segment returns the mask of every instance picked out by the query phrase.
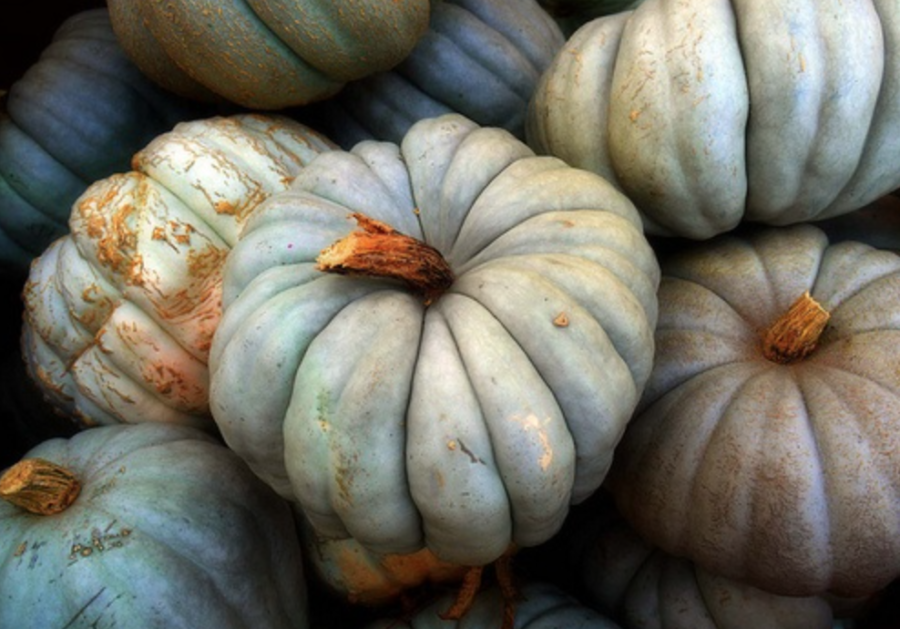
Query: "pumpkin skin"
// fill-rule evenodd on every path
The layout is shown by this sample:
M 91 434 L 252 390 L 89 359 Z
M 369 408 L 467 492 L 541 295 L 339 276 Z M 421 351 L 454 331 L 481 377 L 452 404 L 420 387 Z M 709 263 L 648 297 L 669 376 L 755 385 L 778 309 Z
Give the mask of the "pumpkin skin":
M 193 98 L 210 98 L 210 94 L 251 109 L 279 109 L 306 104 L 335 94 L 346 82 L 393 67 L 408 55 L 427 28 L 431 7 L 430 0 L 406 0 L 397 3 L 380 0 L 215 0 L 183 0 L 163 2 L 159 0 L 111 0 L 108 4 L 117 35 L 128 54 L 147 75 L 169 89 Z
M 426 548 L 413 553 L 377 555 L 368 551 L 354 538 L 331 539 L 320 536 L 310 525 L 302 513 L 296 513 L 301 535 L 301 547 L 311 572 L 330 594 L 352 605 L 368 608 L 383 607 L 414 595 L 415 590 L 440 584 L 455 584 L 462 581 L 468 567 L 441 561 Z
M 584 593 L 581 599 L 621 624 L 624 629 L 654 627 L 661 629 L 738 629 L 764 627 L 771 629 L 833 629 L 834 614 L 828 601 L 821 596 L 798 597 L 779 596 L 709 572 L 686 559 L 668 554 L 646 542 L 613 510 L 593 510 L 567 530 L 564 543 L 569 559 L 570 570 L 574 571 Z
M 581 603 L 553 584 L 532 580 L 525 583 L 519 590 L 520 599 L 516 602 L 514 629 L 550 629 L 554 628 L 581 629 L 619 629 L 619 625 L 595 610 Z M 459 620 L 442 620 L 439 615 L 448 609 L 453 602 L 453 596 L 443 595 L 426 607 L 416 611 L 411 618 L 380 619 L 365 625 L 365 629 L 495 629 L 502 626 L 504 607 L 503 593 L 495 586 L 477 594 L 472 608 Z
M 243 224 L 258 204 L 269 195 L 284 188 L 313 156 L 335 147 L 330 141 L 306 127 L 283 116 L 244 114 L 179 123 L 172 131 L 159 136 L 134 156 L 133 170 L 96 181 L 78 198 L 71 210 L 69 234 L 53 242 L 34 263 L 24 288 L 23 354 L 31 374 L 57 408 L 81 425 L 152 421 L 175 422 L 213 428 L 208 407 L 208 371 L 206 363 L 212 336 L 221 314 L 221 265 Z
M 716 1 L 697 4 L 665 0 L 649 0 L 631 10 L 591 21 L 574 33 L 540 82 L 531 101 L 526 130 L 528 142 L 537 152 L 557 155 L 575 166 L 595 171 L 619 185 L 643 214 L 647 234 L 703 239 L 731 230 L 743 221 L 780 226 L 818 220 L 855 210 L 900 186 L 900 146 L 895 140 L 900 117 L 900 6 L 890 0 L 851 2 Z
M 583 500 L 600 485 L 652 362 L 658 266 L 631 203 L 601 178 L 549 157 L 538 157 L 505 130 L 479 126 L 457 113 L 416 122 L 401 144 L 363 141 L 351 151 L 333 151 L 315 158 L 284 193 L 271 196 L 248 223 L 225 265 L 224 314 L 210 352 L 210 408 L 225 439 L 280 494 L 296 502 L 321 537 L 351 537 L 375 554 L 408 554 L 427 547 L 442 561 L 467 565 L 488 565 L 514 544 L 523 547 L 541 543 L 558 530 L 571 502 Z M 430 303 L 401 283 L 375 278 L 341 276 L 315 269 L 318 252 L 354 230 L 352 212 L 362 212 L 440 251 L 457 277 L 449 289 Z
M 495 0 L 489 4 L 479 0 L 446 0 L 433 6 L 428 30 L 405 59 L 394 68 L 347 84 L 340 93 L 320 104 L 318 108 L 324 132 L 347 150 L 361 140 L 381 140 L 400 143 L 412 124 L 418 120 L 450 113 L 458 113 L 483 126 L 503 127 L 523 140 L 527 105 L 541 75 L 566 40 L 558 25 L 534 0 Z
M 67 231 L 67 221 L 71 204 L 93 181 L 128 169 L 132 155 L 158 135 L 171 129 L 176 123 L 213 114 L 212 109 L 161 90 L 130 61 L 115 38 L 107 9 L 91 9 L 76 14 L 64 21 L 38 59 L 11 85 L 0 114 L 0 270 L 24 279 L 31 260 Z
M 36 515 L 0 500 L 0 549 L 4 558 L 0 571 L 0 626 L 43 629 L 77 621 L 77 626 L 155 628 L 210 626 L 228 628 L 301 629 L 308 626 L 306 585 L 298 539 L 289 506 L 255 477 L 237 455 L 206 433 L 186 427 L 157 424 L 99 426 L 69 438 L 47 440 L 26 453 L 26 457 L 40 457 L 70 470 L 82 484 L 80 492 L 68 509 L 53 515 Z
M 690 559 L 707 570 L 777 594 L 804 596 L 826 592 L 845 597 L 863 597 L 878 591 L 900 573 L 900 430 L 896 424 L 900 394 L 897 313 L 900 308 L 900 256 L 854 241 L 830 243 L 823 231 L 811 225 L 797 225 L 717 238 L 662 260 L 656 363 L 640 404 L 619 447 L 607 481 L 623 516 L 645 539 L 669 553 Z M 812 353 L 788 365 L 766 359 L 760 334 L 789 309 L 791 302 L 806 290 L 831 316 Z

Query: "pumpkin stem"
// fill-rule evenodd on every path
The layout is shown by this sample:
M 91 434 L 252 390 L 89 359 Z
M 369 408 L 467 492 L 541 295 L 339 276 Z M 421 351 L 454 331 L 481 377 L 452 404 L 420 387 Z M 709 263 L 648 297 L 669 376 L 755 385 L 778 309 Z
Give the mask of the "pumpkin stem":
M 763 354 L 768 360 L 782 364 L 788 364 L 801 360 L 814 350 L 823 331 L 830 317 L 830 313 L 821 306 L 807 291 L 796 300 L 785 313 L 774 322 L 765 332 L 763 338 Z
M 25 458 L 6 470 L 0 478 L 0 498 L 33 514 L 40 515 L 51 515 L 59 513 L 69 507 L 79 494 L 81 485 L 77 478 L 69 471 L 61 466 L 41 458 Z
M 502 619 L 500 629 L 513 629 L 515 623 L 516 607 L 519 597 L 519 593 L 515 583 L 512 565 L 512 559 L 517 550 L 512 544 L 493 564 L 494 573 L 503 601 Z M 484 566 L 471 566 L 464 575 L 455 600 L 449 609 L 438 615 L 443 620 L 460 620 L 469 612 L 482 585 Z
M 322 250 L 316 260 L 318 270 L 347 275 L 390 278 L 400 280 L 425 297 L 426 306 L 442 294 L 454 281 L 453 272 L 444 258 L 435 248 L 421 241 L 398 232 L 388 225 L 360 213 L 354 213 L 350 215 L 357 223 L 360 228 Z

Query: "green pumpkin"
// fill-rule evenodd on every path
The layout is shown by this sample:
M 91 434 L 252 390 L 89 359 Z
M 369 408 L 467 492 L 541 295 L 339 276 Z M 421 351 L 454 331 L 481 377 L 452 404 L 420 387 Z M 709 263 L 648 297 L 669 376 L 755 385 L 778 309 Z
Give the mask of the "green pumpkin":
M 198 99 L 223 99 L 252 109 L 278 109 L 305 104 L 333 95 L 348 81 L 391 68 L 407 56 L 427 28 L 431 7 L 430 0 L 406 0 L 397 3 L 380 0 L 174 0 L 110 0 L 109 5 L 115 31 L 129 56 L 151 78 L 171 90 Z
M 133 153 L 179 122 L 211 114 L 210 108 L 171 94 L 157 87 L 130 61 L 115 38 L 107 9 L 93 9 L 80 12 L 63 22 L 37 60 L 11 85 L 0 110 L 0 271 L 24 278 L 32 261 L 54 240 L 67 232 L 67 221 L 72 203 L 94 181 L 129 168 Z
M 49 627 L 127 627 L 135 629 L 167 629 L 175 627 L 213 627 L 227 629 L 302 629 L 308 626 L 306 586 L 298 538 L 289 506 L 254 476 L 234 453 L 205 433 L 190 428 L 156 424 L 101 427 L 80 432 L 69 439 L 49 439 L 31 450 L 0 479 L 0 610 L 0 626 L 41 629 Z
M 592 20 L 572 35 L 544 75 L 531 102 L 527 126 L 528 143 L 538 152 L 555 155 L 576 166 L 600 173 L 621 188 L 642 212 L 648 234 L 703 239 L 732 229 L 743 221 L 781 226 L 822 219 L 855 210 L 900 187 L 900 143 L 895 141 L 900 122 L 900 5 L 893 0 L 840 1 L 716 0 L 701 3 L 649 0 L 628 11 Z
M 763 228 L 717 238 L 662 259 L 655 365 L 638 408 L 617 450 L 607 483 L 624 518 L 649 542 L 669 553 L 691 560 L 706 570 L 777 594 L 801 596 L 826 592 L 845 597 L 869 596 L 900 576 L 900 353 L 900 255 L 856 241 L 830 242 L 822 230 L 811 225 Z
M 558 531 L 571 502 L 585 499 L 600 485 L 652 364 L 658 266 L 632 204 L 601 178 L 551 157 L 539 157 L 505 130 L 480 126 L 456 113 L 415 123 L 400 144 L 372 141 L 318 156 L 296 177 L 288 191 L 270 197 L 250 220 L 224 266 L 224 314 L 210 353 L 210 408 L 225 439 L 279 493 L 297 502 L 317 532 L 328 538 L 352 537 L 374 553 L 409 553 L 428 547 L 440 560 L 476 566 L 494 561 L 512 544 L 531 547 Z M 323 265 L 345 237 L 363 243 L 371 236 L 394 253 L 380 266 L 395 278 L 344 275 Z
M 350 83 L 338 94 L 317 106 L 325 133 L 347 149 L 365 138 L 399 143 L 415 121 L 450 113 L 459 113 L 483 126 L 503 127 L 523 140 L 527 105 L 540 77 L 566 39 L 553 19 L 533 0 L 444 0 L 433 7 L 428 30 L 407 57 L 394 68 Z
M 212 428 L 208 405 L 208 371 L 206 363 L 212 336 L 221 314 L 221 266 L 244 223 L 263 199 L 284 188 L 313 156 L 335 148 L 329 140 L 285 116 L 242 114 L 184 122 L 153 140 L 133 157 L 133 169 L 96 181 L 72 204 L 69 233 L 53 242 L 34 262 L 24 288 L 23 354 L 33 378 L 56 407 L 81 425 L 152 421 L 184 423 Z

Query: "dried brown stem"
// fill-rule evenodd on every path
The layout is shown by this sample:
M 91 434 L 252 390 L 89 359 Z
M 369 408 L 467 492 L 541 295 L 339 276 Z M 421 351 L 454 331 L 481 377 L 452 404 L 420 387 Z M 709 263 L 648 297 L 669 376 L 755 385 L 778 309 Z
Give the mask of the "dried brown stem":
M 815 349 L 830 317 L 830 313 L 821 306 L 807 291 L 796 300 L 787 311 L 780 317 L 764 332 L 762 344 L 763 354 L 768 360 L 782 364 L 788 364 L 801 360 Z
M 430 303 L 448 289 L 455 279 L 453 273 L 443 256 L 433 247 L 421 241 L 398 232 L 388 225 L 360 213 L 351 214 L 360 228 L 321 251 L 316 261 L 318 270 L 347 275 L 389 278 L 402 281 L 425 297 L 426 304 Z
M 51 515 L 65 511 L 77 497 L 80 491 L 80 482 L 72 473 L 63 467 L 41 458 L 27 458 L 20 461 L 5 471 L 0 479 L 0 498 L 31 513 L 39 515 Z

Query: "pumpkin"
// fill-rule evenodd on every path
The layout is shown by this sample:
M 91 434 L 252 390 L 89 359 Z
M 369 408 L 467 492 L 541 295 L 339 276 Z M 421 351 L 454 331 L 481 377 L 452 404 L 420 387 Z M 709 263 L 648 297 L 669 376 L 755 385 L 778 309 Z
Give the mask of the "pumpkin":
M 662 259 L 655 365 L 634 418 L 620 444 L 607 483 L 624 518 L 650 543 L 672 554 L 690 559 L 704 569 L 777 594 L 801 596 L 824 593 L 847 597 L 869 596 L 900 575 L 900 355 L 896 351 L 900 305 L 900 255 L 856 241 L 830 242 L 821 228 L 804 224 L 765 228 L 721 236 Z
M 400 144 L 370 141 L 315 157 L 284 192 L 270 196 L 250 219 L 225 264 L 222 317 L 210 353 L 210 409 L 224 438 L 278 493 L 295 502 L 321 537 L 355 539 L 369 552 L 407 554 L 427 547 L 439 560 L 471 566 L 488 565 L 513 545 L 525 547 L 541 543 L 557 531 L 571 503 L 583 500 L 601 484 L 652 364 L 658 266 L 632 203 L 601 178 L 551 157 L 538 157 L 506 130 L 480 126 L 457 113 L 416 122 Z
M 129 60 L 115 38 L 106 8 L 81 11 L 63 22 L 37 60 L 10 87 L 0 111 L 0 271 L 25 279 L 29 265 L 52 241 L 66 233 L 69 210 L 76 198 L 95 180 L 128 169 L 133 153 L 180 121 L 211 115 L 209 109 L 158 88 Z
M 97 427 L 70 437 L 43 441 L 0 477 L 0 550 L 4 559 L 0 568 L 0 626 L 21 628 L 126 626 L 134 628 L 193 627 L 300 629 L 308 626 L 306 588 L 301 552 L 289 506 L 258 479 L 234 453 L 206 433 L 183 426 L 144 424 Z
M 508 626 L 517 629 L 549 629 L 553 628 L 580 629 L 618 629 L 619 625 L 590 607 L 580 602 L 553 584 L 537 580 L 529 580 L 520 589 L 514 624 Z M 496 629 L 504 625 L 505 595 L 499 587 L 494 586 L 476 595 L 473 606 L 465 616 L 458 620 L 443 620 L 441 615 L 453 599 L 450 595 L 441 596 L 429 605 L 414 612 L 410 618 L 390 618 L 378 619 L 364 625 L 364 629 Z
M 317 581 L 334 599 L 363 608 L 385 607 L 414 596 L 416 591 L 438 584 L 450 585 L 462 582 L 468 570 L 465 566 L 442 561 L 426 548 L 407 554 L 378 554 L 368 551 L 354 538 L 324 538 L 311 526 L 302 513 L 297 513 L 301 537 L 301 546 L 310 571 L 316 577 Z
M 555 155 L 575 166 L 598 172 L 621 188 L 641 211 L 648 234 L 703 239 L 734 229 L 741 221 L 779 226 L 819 220 L 855 210 L 900 186 L 900 143 L 895 142 L 900 116 L 900 5 L 891 0 L 839 1 L 720 0 L 700 3 L 648 0 L 630 10 L 592 20 L 572 35 L 541 79 L 529 107 L 525 135 L 535 152 Z
M 201 0 L 181 0 L 166 2 L 158 0 L 110 0 L 108 4 L 115 32 L 127 53 L 148 76 L 174 92 L 201 100 L 224 100 L 252 109 L 279 109 L 306 104 L 335 94 L 348 81 L 391 68 L 407 56 L 427 28 L 432 2 L 425 0 L 386 2 L 382 0 Z
M 31 374 L 53 404 L 83 426 L 123 422 L 162 421 L 213 428 L 208 407 L 208 371 L 206 363 L 212 336 L 221 314 L 221 265 L 244 222 L 262 200 L 285 187 L 314 155 L 335 147 L 328 139 L 284 116 L 243 114 L 179 123 L 173 130 L 157 137 L 134 156 L 133 170 L 104 178 L 90 185 L 71 207 L 70 233 L 54 241 L 35 261 L 24 288 L 23 354 Z
M 592 500 L 591 509 L 580 508 L 579 517 L 568 520 L 559 544 L 567 556 L 567 567 L 580 587 L 575 590 L 583 601 L 620 623 L 624 629 L 651 627 L 662 629 L 734 629 L 764 627 L 768 629 L 832 629 L 835 614 L 829 601 L 823 596 L 792 597 L 776 595 L 705 570 L 687 559 L 669 554 L 655 547 L 639 536 L 608 503 L 608 499 L 599 505 Z
M 446 0 L 433 6 L 428 30 L 405 59 L 394 68 L 347 84 L 341 92 L 319 104 L 321 127 L 327 135 L 347 149 L 365 138 L 399 143 L 413 123 L 421 119 L 456 112 L 483 126 L 503 127 L 523 140 L 526 109 L 538 80 L 564 42 L 564 36 L 554 20 L 533 0 L 495 0 L 489 3 L 478 0 Z

